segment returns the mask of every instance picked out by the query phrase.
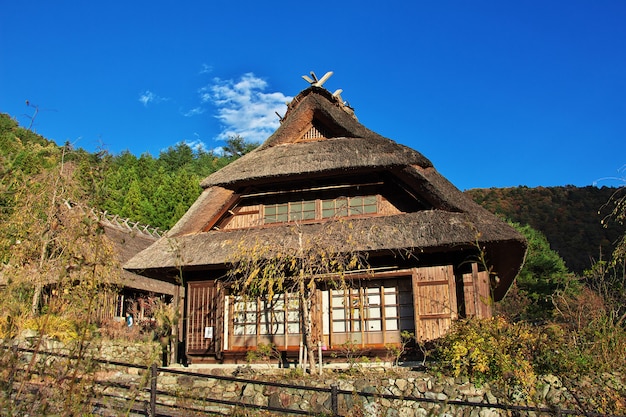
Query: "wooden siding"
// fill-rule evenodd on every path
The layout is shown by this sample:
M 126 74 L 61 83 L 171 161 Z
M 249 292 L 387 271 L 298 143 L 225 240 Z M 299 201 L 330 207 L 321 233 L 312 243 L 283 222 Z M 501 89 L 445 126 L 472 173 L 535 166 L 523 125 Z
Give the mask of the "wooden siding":
M 220 312 L 219 299 L 219 291 L 214 281 L 204 281 L 200 282 L 191 282 L 188 284 L 187 301 L 187 330 L 186 345 L 187 353 L 192 354 L 213 354 L 217 353 L 216 348 L 219 344 L 221 328 L 218 325 Z
M 402 212 L 384 197 L 383 196 L 379 196 L 379 214 L 386 216 L 399 214 Z
M 415 323 L 415 336 L 418 341 L 427 341 L 443 336 L 450 328 L 453 320 L 457 318 L 458 314 L 455 279 L 452 265 L 417 268 L 413 271 L 413 299 Z
M 465 317 L 473 317 L 488 318 L 492 317 L 492 301 L 490 288 L 489 275 L 488 271 L 479 271 L 477 263 L 472 263 L 472 272 L 463 274 L 463 289 L 465 304 Z
M 257 204 L 257 205 L 240 206 L 234 209 L 231 214 L 233 215 L 223 227 L 225 229 L 238 229 L 263 225 L 263 215 L 262 211 L 263 209 L 262 205 Z

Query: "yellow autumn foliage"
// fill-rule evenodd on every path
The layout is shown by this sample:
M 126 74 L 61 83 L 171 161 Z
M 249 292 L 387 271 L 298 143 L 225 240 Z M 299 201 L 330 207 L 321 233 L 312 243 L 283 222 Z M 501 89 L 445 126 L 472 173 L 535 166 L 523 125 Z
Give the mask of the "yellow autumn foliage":
M 466 376 L 479 383 L 489 381 L 498 381 L 510 386 L 522 387 L 531 395 L 533 391 L 537 377 L 532 365 L 534 350 L 540 340 L 538 332 L 534 331 L 532 327 L 524 324 L 509 324 L 502 316 L 490 319 L 467 319 L 456 322 L 448 335 L 438 342 L 437 349 L 437 355 L 441 369 L 455 376 Z

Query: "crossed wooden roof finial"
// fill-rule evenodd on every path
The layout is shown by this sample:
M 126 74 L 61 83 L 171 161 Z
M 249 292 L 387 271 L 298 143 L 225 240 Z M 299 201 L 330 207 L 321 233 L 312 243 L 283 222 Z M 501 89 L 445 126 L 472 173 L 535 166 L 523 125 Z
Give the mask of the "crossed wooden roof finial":
M 306 75 L 302 76 L 303 79 L 311 84 L 311 86 L 320 87 L 322 86 L 324 82 L 328 80 L 333 74 L 332 70 L 326 73 L 325 73 L 323 77 L 319 80 L 313 71 L 311 71 L 310 74 L 312 78 L 311 78 Z
M 326 72 L 322 78 L 318 79 L 315 73 L 312 70 L 310 73 L 311 77 L 304 75 L 301 77 L 306 81 L 312 86 L 316 87 L 320 87 L 333 75 L 333 71 Z M 344 91 L 341 89 L 337 89 L 332 95 L 337 98 L 341 101 L 340 94 Z

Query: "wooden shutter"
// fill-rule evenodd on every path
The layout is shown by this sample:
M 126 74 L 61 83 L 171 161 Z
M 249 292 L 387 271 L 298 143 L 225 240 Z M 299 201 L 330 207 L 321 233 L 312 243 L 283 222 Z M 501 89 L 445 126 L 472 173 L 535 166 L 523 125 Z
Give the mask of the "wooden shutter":
M 187 303 L 187 353 L 192 354 L 216 354 L 216 349 L 217 341 L 221 339 L 219 332 L 221 328 L 218 324 L 218 317 L 219 303 L 217 287 L 214 281 L 203 281 L 201 282 L 192 282 L 188 283 Z
M 465 303 L 465 309 L 466 317 L 473 317 L 488 318 L 492 317 L 490 284 L 488 271 L 478 271 L 478 264 L 472 263 L 472 272 L 463 275 L 463 287 Z
M 413 298 L 415 321 L 415 335 L 418 341 L 427 341 L 443 336 L 450 328 L 453 320 L 457 318 L 458 313 L 455 280 L 452 266 L 439 266 L 416 268 L 413 273 Z

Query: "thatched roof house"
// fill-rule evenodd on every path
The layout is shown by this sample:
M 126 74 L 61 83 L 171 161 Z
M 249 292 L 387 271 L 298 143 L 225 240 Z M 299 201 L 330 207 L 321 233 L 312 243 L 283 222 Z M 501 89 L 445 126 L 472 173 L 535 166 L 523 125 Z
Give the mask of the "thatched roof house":
M 401 330 L 413 331 L 421 340 L 442 336 L 454 318 L 465 315 L 490 315 L 490 297 L 498 300 L 503 297 L 519 271 L 525 256 L 526 242 L 514 229 L 473 202 L 438 173 L 429 160 L 418 152 L 384 137 L 364 127 L 339 97 L 320 87 L 312 86 L 302 92 L 291 102 L 279 128 L 258 148 L 206 178 L 202 183 L 203 193 L 176 225 L 162 238 L 126 263 L 125 268 L 134 272 L 171 281 L 182 273 L 186 283 L 186 353 L 198 359 L 220 358 L 270 340 L 288 350 L 296 343 L 297 329 L 290 327 L 285 313 L 283 326 L 276 322 L 271 331 L 261 318 L 263 308 L 245 312 L 258 319 L 256 324 L 232 322 L 239 302 L 220 282 L 242 246 L 264 245 L 271 249 L 297 248 L 303 238 L 322 236 L 335 250 L 356 251 L 367 254 L 370 265 L 378 271 L 351 289 L 321 289 L 318 333 L 316 337 L 331 351 L 343 341 L 357 339 L 368 349 L 399 341 Z M 368 294 L 366 317 L 356 317 L 345 304 L 338 305 L 334 300 L 360 291 Z M 344 230 L 345 219 L 349 219 L 349 237 Z
M 122 266 L 133 257 L 156 242 L 160 235 L 156 229 L 114 216 L 109 216 L 101 214 L 98 217 L 107 239 L 111 242 L 116 261 Z M 121 277 L 120 284 L 127 289 L 145 293 L 149 293 L 172 296 L 176 293 L 176 287 L 174 284 L 151 278 L 133 273 L 127 270 L 123 269 L 121 273 Z

